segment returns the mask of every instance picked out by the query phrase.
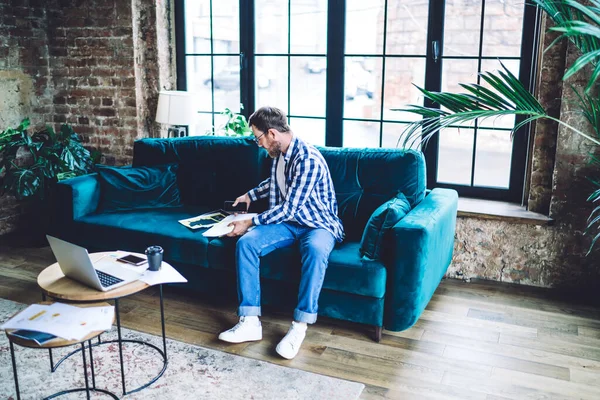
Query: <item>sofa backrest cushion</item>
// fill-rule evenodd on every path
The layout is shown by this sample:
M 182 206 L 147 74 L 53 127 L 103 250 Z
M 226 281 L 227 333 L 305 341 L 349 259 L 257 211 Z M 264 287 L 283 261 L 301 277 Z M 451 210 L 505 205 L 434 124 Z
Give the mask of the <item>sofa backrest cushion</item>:
M 260 181 L 260 159 L 264 158 L 264 150 L 259 148 L 250 137 L 241 138 L 206 136 L 170 139 L 144 139 L 138 140 L 134 143 L 133 166 L 147 166 L 168 163 L 179 163 L 178 182 L 183 204 L 188 205 L 201 205 L 217 209 L 222 207 L 225 200 L 232 200 L 256 186 Z
M 98 208 L 98 212 L 106 212 L 135 209 L 165 207 L 175 207 L 180 205 L 180 194 L 177 183 L 177 163 L 164 165 L 136 167 L 113 167 L 101 165 L 96 166 L 99 178 L 100 188 L 100 198 Z
M 361 256 L 374 260 L 379 258 L 383 240 L 384 234 L 402 219 L 411 209 L 410 205 L 404 196 L 400 194 L 377 208 L 373 213 L 369 219 L 363 233 L 359 249 Z
M 319 147 L 330 169 L 335 188 L 339 208 L 338 213 L 343 223 L 347 240 L 360 241 L 367 222 L 374 211 L 385 202 L 395 197 L 404 196 L 412 208 L 418 204 L 424 197 L 426 186 L 426 178 L 425 161 L 422 153 L 414 150 L 390 149 L 366 149 Z

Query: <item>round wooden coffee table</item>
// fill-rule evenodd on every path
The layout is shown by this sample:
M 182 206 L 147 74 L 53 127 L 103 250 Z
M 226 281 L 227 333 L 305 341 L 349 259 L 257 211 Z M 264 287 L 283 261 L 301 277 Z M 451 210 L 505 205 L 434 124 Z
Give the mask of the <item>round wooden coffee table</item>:
M 151 286 L 141 281 L 135 281 L 106 292 L 100 291 L 80 283 L 65 276 L 62 272 L 58 263 L 54 263 L 43 270 L 38 276 L 37 282 L 42 291 L 44 300 L 46 296 L 54 299 L 78 303 L 84 303 L 114 300 L 118 336 L 118 340 L 102 341 L 92 344 L 95 346 L 107 343 L 118 343 L 119 349 L 123 395 L 127 395 L 141 390 L 152 384 L 162 376 L 166 369 L 168 364 L 165 329 L 164 306 L 162 284 L 159 284 L 161 320 L 163 345 L 163 350 L 150 343 L 138 340 L 122 339 L 119 306 L 119 299 L 138 293 Z M 135 389 L 126 391 L 122 346 L 123 342 L 141 344 L 155 349 L 163 358 L 163 367 L 159 373 L 147 383 Z M 114 252 L 100 252 L 89 254 L 93 262 L 116 253 Z M 50 351 L 50 359 L 53 371 L 67 358 L 76 352 L 70 353 L 61 359 L 56 365 L 52 365 L 52 355 Z M 162 268 L 174 268 L 167 263 L 163 261 Z M 130 253 L 144 257 L 145 255 L 137 253 Z
M 80 340 L 69 340 L 61 338 L 56 338 L 41 345 L 34 341 L 25 339 L 14 335 L 15 330 L 10 329 L 5 332 L 9 341 L 14 380 L 17 396 L 17 400 L 20 400 L 20 393 L 18 381 L 18 375 L 14 349 L 14 345 L 35 349 L 51 349 L 70 346 L 79 344 L 82 347 L 76 351 L 81 351 L 82 355 L 85 381 L 85 388 L 79 388 L 64 390 L 46 397 L 44 399 L 50 399 L 71 393 L 85 391 L 89 400 L 91 392 L 99 392 L 110 396 L 114 399 L 119 399 L 117 396 L 108 390 L 96 388 L 92 348 L 91 340 L 97 337 L 105 331 L 93 331 Z M 90 357 L 90 365 L 92 381 L 92 388 L 89 387 L 85 346 L 85 342 L 88 342 L 89 353 Z M 107 303 L 89 303 L 76 306 L 80 307 L 94 307 L 111 306 Z M 53 303 L 52 302 L 42 302 L 37 304 L 49 305 Z

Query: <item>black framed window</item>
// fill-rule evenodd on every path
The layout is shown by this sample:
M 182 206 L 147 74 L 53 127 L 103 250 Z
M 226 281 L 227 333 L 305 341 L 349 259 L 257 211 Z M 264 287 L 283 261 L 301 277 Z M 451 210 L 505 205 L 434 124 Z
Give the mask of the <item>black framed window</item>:
M 198 92 L 199 105 L 198 124 L 192 133 L 201 134 L 223 123 L 221 113 L 225 107 L 248 116 L 254 109 L 264 105 L 275 105 L 287 111 L 294 132 L 316 145 L 355 147 L 395 147 L 403 130 L 417 116 L 390 110 L 424 102 L 414 84 L 435 91 L 460 91 L 458 83 L 480 82 L 479 72 L 499 69 L 501 61 L 529 87 L 532 81 L 538 14 L 528 0 L 389 0 L 367 2 L 357 0 L 176 0 L 176 30 L 178 57 L 178 89 Z M 519 132 L 511 139 L 510 131 L 518 121 L 512 116 L 478 124 L 451 128 L 436 136 L 424 150 L 427 162 L 429 187 L 452 187 L 465 196 L 514 201 L 521 201 L 527 154 L 528 132 Z

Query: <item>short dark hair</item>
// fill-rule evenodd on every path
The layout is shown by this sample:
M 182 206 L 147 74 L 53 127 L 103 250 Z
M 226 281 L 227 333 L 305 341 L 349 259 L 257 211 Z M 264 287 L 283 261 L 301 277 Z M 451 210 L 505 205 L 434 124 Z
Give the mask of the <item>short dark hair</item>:
M 275 107 L 270 107 L 262 107 L 255 111 L 249 118 L 248 123 L 250 126 L 254 125 L 260 132 L 266 133 L 270 128 L 275 129 L 281 132 L 289 132 L 290 128 L 287 122 L 287 116 L 283 111 Z

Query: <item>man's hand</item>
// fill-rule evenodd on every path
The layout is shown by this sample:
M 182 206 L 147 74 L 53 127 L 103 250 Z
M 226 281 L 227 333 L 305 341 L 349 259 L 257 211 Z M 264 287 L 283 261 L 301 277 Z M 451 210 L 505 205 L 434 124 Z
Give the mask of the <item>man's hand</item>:
M 247 212 L 250 204 L 251 202 L 251 200 L 247 193 L 243 195 L 236 198 L 232 206 L 235 207 L 238 203 L 243 202 L 247 203 L 246 204 L 246 208 L 245 212 Z
M 227 236 L 232 237 L 240 236 L 246 233 L 248 229 L 252 226 L 252 220 L 250 219 L 246 219 L 248 220 L 234 221 L 227 225 L 229 226 L 233 226 L 233 230 L 229 233 L 228 232 Z

